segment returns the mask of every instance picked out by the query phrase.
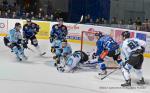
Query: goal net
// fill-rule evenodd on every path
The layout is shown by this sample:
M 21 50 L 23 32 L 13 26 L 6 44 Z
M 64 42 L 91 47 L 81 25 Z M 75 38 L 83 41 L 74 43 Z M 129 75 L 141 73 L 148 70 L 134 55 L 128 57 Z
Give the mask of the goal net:
M 82 31 L 81 38 L 81 51 L 85 52 L 86 53 L 92 55 L 95 51 L 96 53 L 97 47 L 96 46 L 97 38 L 95 37 L 95 33 L 98 33 L 96 32 Z M 115 61 L 113 59 L 109 57 L 105 57 L 104 62 L 106 64 L 107 68 L 114 69 L 118 67 L 117 62 L 113 62 Z M 93 59 L 91 58 L 93 57 L 89 57 L 89 60 Z

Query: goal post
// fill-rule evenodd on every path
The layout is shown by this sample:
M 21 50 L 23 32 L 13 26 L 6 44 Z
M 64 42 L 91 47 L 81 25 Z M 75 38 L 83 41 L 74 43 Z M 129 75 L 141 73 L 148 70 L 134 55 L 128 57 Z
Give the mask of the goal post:
M 91 53 L 91 54 L 95 52 L 96 52 L 97 48 L 96 44 L 97 40 L 96 36 L 94 35 L 99 32 L 92 32 L 86 31 L 82 31 L 81 36 L 81 51 L 82 51 L 89 54 Z M 104 62 L 106 64 L 108 68 L 113 69 L 118 68 L 118 66 L 117 62 L 116 61 L 115 63 L 113 59 L 109 57 L 105 57 Z

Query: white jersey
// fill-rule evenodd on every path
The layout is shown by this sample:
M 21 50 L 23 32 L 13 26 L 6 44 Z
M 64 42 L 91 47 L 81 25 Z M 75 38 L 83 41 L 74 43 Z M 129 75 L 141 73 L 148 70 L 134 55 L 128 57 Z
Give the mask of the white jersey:
M 141 49 L 141 46 L 145 48 L 146 46 L 146 42 L 142 40 L 135 38 L 130 38 L 128 39 L 127 39 L 123 42 L 122 47 L 122 55 L 127 59 L 128 59 L 131 53 L 132 52 L 138 50 L 136 49 Z

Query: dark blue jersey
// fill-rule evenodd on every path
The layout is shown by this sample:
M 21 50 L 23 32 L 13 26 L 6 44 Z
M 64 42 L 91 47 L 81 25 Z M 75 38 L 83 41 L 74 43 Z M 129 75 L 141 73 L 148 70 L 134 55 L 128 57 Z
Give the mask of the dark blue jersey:
M 96 55 L 100 55 L 104 50 L 108 50 L 110 53 L 110 51 L 114 51 L 118 49 L 119 47 L 118 43 L 113 40 L 113 38 L 107 35 L 106 35 L 102 37 L 98 40 L 97 41 L 96 43 L 97 47 L 97 51 Z
M 34 23 L 29 24 L 31 25 L 25 24 L 23 27 L 23 36 L 26 38 L 31 38 L 31 37 L 36 35 L 39 31 L 40 28 L 38 27 L 40 26 Z
M 68 34 L 68 32 L 67 27 L 63 25 L 59 26 L 59 24 L 54 24 L 56 25 L 53 25 L 50 35 L 52 37 L 56 37 L 60 40 L 65 39 Z

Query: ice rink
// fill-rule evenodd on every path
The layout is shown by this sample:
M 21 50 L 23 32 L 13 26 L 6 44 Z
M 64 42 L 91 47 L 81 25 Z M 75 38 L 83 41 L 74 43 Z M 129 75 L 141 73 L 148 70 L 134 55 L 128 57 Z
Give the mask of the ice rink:
M 96 76 L 98 72 L 93 70 L 94 71 L 89 71 L 85 70 L 81 71 L 78 71 L 74 73 L 61 73 L 57 71 L 55 67 L 53 67 L 52 58 L 52 54 L 50 54 L 50 45 L 48 39 L 47 41 L 43 40 L 40 40 L 40 45 L 43 51 L 46 51 L 47 53 L 46 55 L 42 57 L 38 56 L 36 52 L 32 52 L 28 50 L 26 50 L 26 54 L 29 58 L 28 61 L 18 62 L 16 60 L 14 54 L 10 52 L 8 48 L 4 46 L 3 41 L 2 42 L 3 37 L 0 37 L 0 93 L 150 93 L 150 83 L 149 85 L 150 79 L 150 74 L 149 70 L 150 66 L 150 59 L 146 58 L 143 65 L 143 69 L 145 80 L 147 84 L 143 86 L 138 86 L 136 83 L 137 79 L 133 69 L 132 74 L 132 87 L 130 88 L 124 88 L 120 87 L 120 83 L 124 83 L 124 80 L 120 70 L 117 71 L 104 80 L 100 80 L 96 78 Z M 80 45 L 75 44 L 71 44 L 71 45 L 74 50 L 79 50 L 76 48 Z M 31 46 L 30 46 L 33 50 L 35 48 Z

